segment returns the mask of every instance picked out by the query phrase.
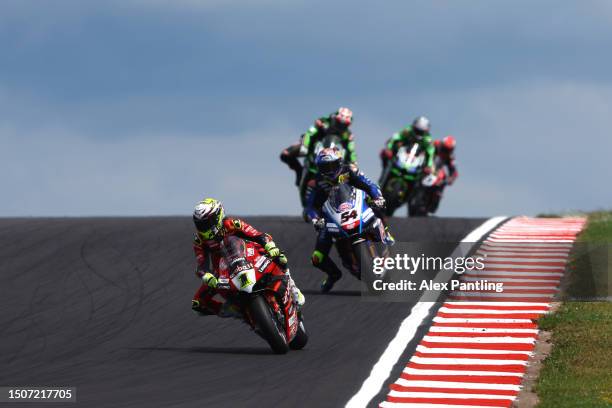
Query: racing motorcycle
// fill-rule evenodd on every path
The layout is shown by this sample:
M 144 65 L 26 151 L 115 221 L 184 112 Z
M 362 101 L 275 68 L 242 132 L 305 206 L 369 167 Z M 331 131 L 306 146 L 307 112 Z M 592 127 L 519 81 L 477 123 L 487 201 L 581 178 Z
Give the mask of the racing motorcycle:
M 387 203 L 385 215 L 392 216 L 397 208 L 406 203 L 408 204 L 408 212 L 410 216 L 427 215 L 423 213 L 424 192 L 419 192 L 423 186 L 421 183 L 422 177 L 422 171 L 425 164 L 425 153 L 416 142 L 410 146 L 401 146 L 394 157 L 390 159 L 384 169 L 379 181 L 383 195 Z
M 244 321 L 259 335 L 266 341 L 275 353 L 280 354 L 286 353 L 291 349 L 297 350 L 303 348 L 308 340 L 301 312 L 293 301 L 288 277 L 285 272 L 274 260 L 269 257 L 263 247 L 256 243 L 244 240 L 235 236 L 226 236 L 223 241 L 222 249 L 223 255 L 219 263 L 216 293 L 235 308 Z
M 307 155 L 304 160 L 302 176 L 299 187 L 300 199 L 303 207 L 304 207 L 307 188 L 307 182 L 315 177 L 318 172 L 318 170 L 314 160 L 320 151 L 326 148 L 336 148 L 341 154 L 344 159 L 346 155 L 346 151 L 342 143 L 342 140 L 340 136 L 331 133 L 315 143 L 311 154 Z
M 434 213 L 437 208 L 438 204 L 433 205 L 436 201 L 439 202 L 442 191 L 447 182 L 448 178 L 445 171 L 443 169 L 436 167 L 436 170 L 430 174 L 425 176 L 418 181 L 413 193 L 410 198 L 409 204 L 409 216 L 426 216 L 430 213 Z
M 343 264 L 356 278 L 365 282 L 370 289 L 374 280 L 384 279 L 385 271 L 377 274 L 372 271 L 373 259 L 379 257 L 388 257 L 390 248 L 384 243 L 385 229 L 383 223 L 375 214 L 373 210 L 368 204 L 367 193 L 346 183 L 343 183 L 333 187 L 322 208 L 322 212 L 325 222 L 324 228 L 332 235 Z
M 417 181 L 409 198 L 408 205 L 409 216 L 426 216 L 429 214 L 433 197 L 436 192 L 436 187 L 442 183 L 444 179 L 444 172 L 441 170 L 425 176 Z

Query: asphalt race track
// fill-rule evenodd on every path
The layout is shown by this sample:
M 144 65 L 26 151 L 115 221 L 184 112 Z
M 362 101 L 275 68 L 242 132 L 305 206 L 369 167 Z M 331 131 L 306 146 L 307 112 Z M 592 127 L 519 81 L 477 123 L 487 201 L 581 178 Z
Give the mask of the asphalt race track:
M 251 217 L 247 219 L 258 229 L 271 233 L 288 255 L 294 279 L 306 294 L 305 321 L 311 340 L 304 350 L 279 356 L 272 354 L 265 342 L 238 320 L 196 316 L 190 309 L 191 299 L 199 284 L 193 273 L 195 263 L 191 247 L 193 228 L 189 217 L 161 217 L 157 218 L 43 218 L 0 219 L 0 386 L 72 386 L 77 388 L 77 403 L 69 405 L 127 407 L 145 406 L 184 407 L 334 407 L 343 406 L 358 389 L 412 307 L 409 303 L 373 303 L 360 301 L 358 281 L 347 274 L 330 295 L 319 295 L 318 287 L 322 274 L 310 266 L 309 258 L 315 238 L 312 228 L 297 218 Z M 485 219 L 426 218 L 392 220 L 394 234 L 398 241 L 459 241 Z M 34 406 L 28 402 L 16 406 Z

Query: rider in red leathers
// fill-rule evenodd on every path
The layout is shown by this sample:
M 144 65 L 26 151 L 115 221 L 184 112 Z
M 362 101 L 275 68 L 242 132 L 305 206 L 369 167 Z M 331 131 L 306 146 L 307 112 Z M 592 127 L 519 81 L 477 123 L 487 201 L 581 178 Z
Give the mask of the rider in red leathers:
M 440 140 L 434 140 L 435 154 L 435 167 L 439 173 L 441 171 L 444 173 L 440 183 L 434 187 L 428 209 L 430 213 L 434 213 L 437 211 L 444 189 L 446 185 L 452 185 L 458 177 L 458 173 L 455 162 L 454 151 L 456 145 L 456 141 L 454 137 L 449 135 Z
M 222 240 L 225 235 L 234 235 L 256 243 L 262 246 L 270 257 L 276 259 L 279 266 L 284 267 L 287 263 L 287 259 L 274 242 L 271 236 L 257 230 L 249 224 L 237 218 L 225 217 L 223 206 L 220 202 L 214 199 L 208 198 L 197 204 L 194 210 L 193 219 L 197 231 L 194 238 L 193 247 L 197 262 L 196 275 L 204 281 L 192 299 L 192 310 L 204 315 L 216 314 L 222 317 L 232 316 L 232 311 L 225 309 L 230 306 L 215 299 L 214 289 L 218 286 L 216 272 L 222 257 L 221 248 Z M 295 302 L 300 306 L 304 304 L 305 298 L 291 278 L 287 269 L 286 272 Z

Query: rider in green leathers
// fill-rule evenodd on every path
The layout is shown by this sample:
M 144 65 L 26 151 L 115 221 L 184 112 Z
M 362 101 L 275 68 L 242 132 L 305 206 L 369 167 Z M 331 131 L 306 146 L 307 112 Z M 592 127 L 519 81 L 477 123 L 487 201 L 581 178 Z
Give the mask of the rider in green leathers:
M 429 121 L 425 116 L 420 116 L 415 119 L 411 125 L 404 128 L 392 136 L 387 143 L 386 147 L 382 150 L 380 155 L 384 169 L 386 167 L 388 160 L 394 157 L 398 150 L 402 146 L 407 146 L 417 142 L 425 153 L 425 164 L 423 170 L 425 174 L 430 174 L 434 166 L 435 147 L 433 143 L 433 139 L 430 133 L 431 126 Z
M 301 137 L 299 142 L 290 146 L 282 151 L 280 158 L 285 163 L 296 173 L 296 185 L 299 186 L 302 179 L 303 172 L 306 171 L 305 179 L 301 185 L 300 196 L 303 207 L 305 204 L 305 199 L 308 182 L 316 176 L 316 167 L 314 163 L 315 154 L 314 150 L 317 143 L 328 135 L 337 135 L 341 139 L 345 152 L 345 162 L 351 164 L 356 164 L 357 160 L 355 149 L 354 137 L 350 128 L 353 114 L 351 110 L 345 107 L 341 107 L 330 115 L 318 118 L 315 122 Z M 302 165 L 299 160 L 300 157 L 305 157 L 305 166 Z

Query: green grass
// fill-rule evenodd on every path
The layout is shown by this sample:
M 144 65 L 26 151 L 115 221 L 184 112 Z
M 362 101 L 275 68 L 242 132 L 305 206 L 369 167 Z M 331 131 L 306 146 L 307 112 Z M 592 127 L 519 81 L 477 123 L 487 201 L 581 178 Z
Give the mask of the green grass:
M 554 313 L 539 320 L 540 328 L 553 332 L 552 342 L 553 346 L 552 353 L 545 361 L 535 388 L 540 400 L 539 407 L 612 407 L 612 302 L 603 302 L 567 301 Z M 589 213 L 589 223 L 585 231 L 581 234 L 569 265 L 569 281 L 565 295 L 570 298 L 581 298 L 608 295 L 608 282 L 610 275 L 610 264 L 607 258 L 608 248 L 612 242 L 612 212 L 603 212 Z

